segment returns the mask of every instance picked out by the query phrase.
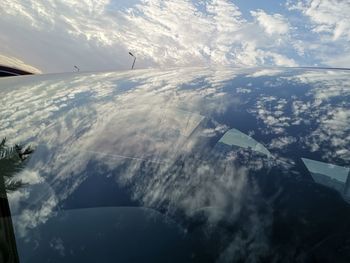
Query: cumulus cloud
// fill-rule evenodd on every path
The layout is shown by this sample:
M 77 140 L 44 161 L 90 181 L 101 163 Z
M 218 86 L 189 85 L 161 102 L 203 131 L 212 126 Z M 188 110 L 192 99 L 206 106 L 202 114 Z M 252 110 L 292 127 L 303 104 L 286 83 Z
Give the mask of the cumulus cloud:
M 228 0 L 210 0 L 198 2 L 189 0 L 168 0 L 132 1 L 123 5 L 111 0 L 99 1 L 95 0 L 75 1 L 52 0 L 43 2 L 35 0 L 4 0 L 0 6 L 1 38 L 3 44 L 0 50 L 2 54 L 9 54 L 39 68 L 44 72 L 73 71 L 73 65 L 79 65 L 82 70 L 127 69 L 131 66 L 132 60 L 127 51 L 132 51 L 137 57 L 137 68 L 151 67 L 225 65 L 245 66 L 266 65 L 293 66 L 297 65 L 295 48 L 287 43 L 292 39 L 288 37 L 289 27 L 287 19 L 280 14 L 267 13 L 262 10 L 252 11 L 253 19 L 244 17 L 237 5 Z
M 350 2 L 346 1 L 338 0 L 299 0 L 295 3 L 289 2 L 290 8 L 292 9 L 301 11 L 302 13 L 310 19 L 313 24 L 312 31 L 319 33 L 327 33 L 331 35 L 333 41 L 343 38 L 350 40 L 350 19 L 349 15 L 350 9 Z
M 349 67 L 350 63 L 350 50 L 349 46 L 350 36 L 350 18 L 349 14 L 350 10 L 350 1 L 334 0 L 304 0 L 292 1 L 288 0 L 287 3 L 288 10 L 297 11 L 305 18 L 306 29 L 312 32 L 305 42 L 304 46 L 308 53 L 325 65 L 337 67 Z
M 267 33 L 271 35 L 274 34 L 287 34 L 289 30 L 289 26 L 287 20 L 280 14 L 276 14 L 270 15 L 263 11 L 264 10 L 259 10 L 257 11 L 251 11 L 252 16 L 256 18 L 260 26 L 263 27 L 266 32 Z

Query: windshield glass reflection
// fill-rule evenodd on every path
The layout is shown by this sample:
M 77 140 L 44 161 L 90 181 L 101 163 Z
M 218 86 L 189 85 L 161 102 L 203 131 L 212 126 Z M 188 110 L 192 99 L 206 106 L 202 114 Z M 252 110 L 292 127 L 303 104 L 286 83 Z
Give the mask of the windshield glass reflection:
M 333 191 L 314 184 L 304 160 L 331 163 L 347 168 L 350 164 L 349 142 L 350 130 L 350 80 L 344 72 L 292 70 L 246 70 L 181 69 L 165 71 L 146 70 L 134 72 L 41 76 L 3 82 L 0 134 L 14 143 L 33 144 L 35 150 L 24 169 L 15 173 L 14 177 L 24 183 L 23 187 L 8 194 L 20 259 L 25 263 L 27 258 L 38 259 L 43 251 L 52 251 L 53 258 L 78 259 L 69 255 L 82 255 L 84 251 L 74 245 L 68 229 L 57 232 L 54 227 L 63 220 L 67 223 L 76 221 L 80 212 L 84 214 L 81 218 L 96 217 L 96 232 L 90 233 L 92 238 L 99 239 L 97 233 L 105 233 L 112 223 L 103 225 L 102 218 L 124 212 L 142 218 L 147 226 L 148 214 L 156 217 L 165 224 L 170 219 L 169 236 L 184 244 L 184 250 L 178 256 L 185 261 L 248 259 L 253 260 L 280 258 L 291 250 L 300 258 L 318 258 L 318 251 L 323 250 L 332 255 L 337 254 L 328 243 L 337 238 L 349 238 L 336 234 L 346 232 L 343 222 L 350 219 L 350 207 Z M 332 217 L 320 222 L 314 216 L 321 218 L 323 214 L 338 213 L 337 225 Z M 106 243 L 114 243 L 112 234 L 104 239 Z M 325 237 L 328 250 L 322 245 L 315 247 Z M 82 233 L 78 242 L 87 249 Z M 148 231 L 156 231 L 152 223 Z M 124 227 L 132 229 L 133 218 L 129 225 Z M 136 235 L 136 230 L 130 232 L 130 236 Z

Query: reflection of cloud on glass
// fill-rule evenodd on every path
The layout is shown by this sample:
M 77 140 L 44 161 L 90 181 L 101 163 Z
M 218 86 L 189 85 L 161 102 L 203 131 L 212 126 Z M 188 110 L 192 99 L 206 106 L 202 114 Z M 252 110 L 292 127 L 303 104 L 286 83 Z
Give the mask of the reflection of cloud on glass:
M 52 240 L 50 242 L 50 247 L 54 250 L 58 252 L 61 257 L 64 257 L 65 255 L 65 248 L 63 242 L 64 241 L 60 238 L 52 238 Z
M 350 111 L 345 108 L 329 108 L 323 107 L 323 109 L 327 110 L 327 115 L 324 115 L 317 120 L 318 124 L 317 129 L 312 132 L 309 137 L 306 138 L 306 143 L 313 151 L 317 151 L 321 148 L 326 147 L 332 149 L 332 151 L 325 151 L 325 157 L 329 158 L 338 157 L 349 160 L 350 156 L 350 151 L 348 147 L 347 148 L 349 138 L 348 138 L 350 130 Z
M 320 100 L 328 100 L 334 97 L 348 95 L 350 94 L 350 85 L 348 77 L 349 74 L 347 70 L 341 71 L 334 71 L 330 70 L 316 71 L 318 70 L 312 71 L 310 70 L 294 76 L 290 77 L 282 77 L 288 80 L 296 81 L 296 82 L 310 85 L 311 84 L 313 85 L 313 89 L 308 94 L 314 97 L 316 102 Z
M 350 129 L 350 105 L 349 101 L 350 95 L 350 86 L 349 75 L 347 71 L 339 71 L 335 72 L 330 70 L 321 72 L 317 71 L 307 71 L 290 78 L 295 82 L 313 86 L 307 93 L 309 101 L 294 101 L 294 108 L 295 116 L 300 118 L 300 121 L 307 120 L 315 122 L 318 126 L 305 138 L 307 146 L 313 151 L 317 151 L 321 149 L 324 153 L 324 157 L 331 161 L 335 158 L 341 158 L 345 160 L 350 160 L 350 151 L 348 145 Z
M 289 137 L 280 137 L 273 139 L 269 145 L 269 148 L 272 149 L 282 149 L 291 144 L 296 142 L 297 140 L 297 139 L 291 136 L 287 136 Z
M 250 77 L 258 77 L 275 76 L 280 75 L 283 71 L 279 69 L 260 69 L 249 75 L 247 76 Z
M 29 133 L 36 134 L 50 123 L 43 120 L 49 120 L 52 116 L 60 113 L 63 108 L 69 109 L 73 107 L 78 103 L 84 103 L 90 100 L 95 101 L 117 93 L 121 93 L 124 91 L 119 89 L 118 80 L 122 81 L 123 89 L 138 86 L 138 92 L 147 100 L 153 99 L 151 95 L 155 92 L 153 89 L 158 87 L 158 92 L 165 92 L 168 98 L 164 96 L 159 103 L 171 98 L 169 103 L 173 103 L 180 108 L 183 100 L 192 100 L 196 101 L 197 96 L 199 100 L 204 94 L 208 99 L 207 103 L 210 103 L 210 95 L 214 96 L 218 96 L 216 86 L 223 80 L 222 76 L 215 76 L 216 70 L 202 70 L 198 69 L 182 74 L 183 70 L 163 72 L 160 75 L 153 71 L 146 71 L 131 78 L 123 83 L 122 79 L 130 75 L 130 73 L 104 73 L 93 75 L 88 75 L 70 76 L 64 81 L 61 79 L 64 75 L 52 77 L 50 76 L 42 76 L 31 84 L 33 79 L 29 78 L 23 80 L 15 81 L 12 79 L 3 80 L 1 94 L 1 102 L 5 109 L 0 114 L 3 128 L 0 134 L 10 134 L 15 135 L 12 131 L 16 131 L 16 137 L 17 141 L 22 141 L 22 138 L 30 139 Z M 175 91 L 181 84 L 190 83 L 200 78 L 205 75 L 209 82 L 209 86 L 201 88 L 199 86 L 196 92 L 189 90 L 177 94 L 178 96 L 174 97 L 172 91 Z M 14 88 L 25 85 L 27 87 L 25 92 L 17 93 Z M 19 128 L 23 123 L 32 123 L 31 129 Z M 232 78 L 232 71 L 228 71 L 226 79 Z M 120 100 L 127 100 L 129 95 L 125 94 Z M 212 107 L 219 108 L 218 104 L 212 104 Z M 82 84 L 89 80 L 89 85 Z M 192 105 L 187 104 L 188 111 Z M 118 106 L 111 105 L 114 109 Z M 196 103 L 196 107 L 201 107 Z M 149 93 L 146 94 L 147 89 Z
M 289 76 L 285 74 L 276 77 L 277 81 L 271 82 L 265 80 L 265 89 L 262 90 L 255 104 L 255 108 L 249 111 L 256 115 L 267 127 L 261 131 L 265 134 L 270 134 L 276 137 L 272 143 L 273 148 L 283 140 L 287 135 L 289 130 L 298 127 L 303 127 L 310 126 L 315 127 L 308 134 L 300 135 L 306 147 L 313 151 L 322 151 L 324 157 L 329 161 L 336 160 L 333 158 L 341 158 L 349 161 L 350 153 L 347 146 L 350 126 L 349 109 L 350 84 L 347 71 L 338 71 L 326 70 L 322 71 L 314 70 L 306 70 Z M 277 98 L 273 92 L 279 92 L 278 89 L 288 87 L 282 87 L 288 83 L 291 95 L 284 98 Z
M 16 112 L 2 112 L 6 118 L 0 119 L 6 124 L 0 133 L 10 135 L 12 140 L 32 141 L 38 145 L 38 156 L 46 156 L 45 160 L 50 160 L 51 166 L 44 166 L 42 161 L 33 160 L 34 166 L 25 172 L 30 176 L 32 185 L 37 180 L 36 195 L 26 192 L 13 198 L 19 202 L 33 203 L 41 196 L 48 196 L 47 184 L 42 182 L 43 177 L 54 189 L 59 189 L 61 201 L 67 198 L 85 179 L 83 172 L 91 158 L 104 159 L 108 156 L 115 160 L 114 168 L 124 162 L 126 157 L 142 160 L 148 158 L 167 160 L 194 146 L 197 140 L 191 140 L 190 144 L 185 144 L 186 138 L 192 134 L 205 117 L 200 112 L 211 114 L 216 111 L 223 111 L 230 100 L 217 95 L 223 87 L 224 81 L 235 76 L 232 71 L 218 72 L 214 70 L 205 70 L 200 69 L 189 72 L 184 70 L 158 72 L 150 71 L 138 72 L 137 76 L 129 73 L 109 73 L 92 75 L 72 75 L 63 81 L 59 75 L 50 79 L 46 76 L 40 76 L 39 82 L 34 82 L 29 78 L 23 83 L 17 83 L 16 87 L 24 84 L 25 91 L 18 96 L 12 89 L 5 93 L 3 99 L 5 106 L 11 101 L 15 106 Z M 26 225 L 33 228 L 36 223 L 45 222 L 45 218 L 59 201 L 55 195 L 47 203 L 35 210 L 24 210 L 18 221 L 24 234 Z M 222 129 L 219 124 L 215 129 L 206 129 L 200 135 L 212 136 Z M 204 80 L 203 84 L 187 90 L 184 85 Z M 127 178 L 119 178 L 121 182 L 131 180 L 133 173 L 129 173 Z M 6 83 L 10 86 L 12 81 L 4 82 L 4 91 L 7 91 Z M 68 187 L 65 181 L 69 179 L 73 181 Z M 51 122 L 51 118 L 56 118 L 55 123 Z M 18 207 L 18 204 L 11 203 L 13 207 Z M 38 133 L 40 140 L 35 139 Z M 35 129 L 27 129 L 28 125 Z
M 35 202 L 29 203 L 31 201 L 31 193 L 29 193 L 24 190 L 25 195 L 17 196 L 19 202 L 29 202 L 26 204 L 32 205 L 36 204 L 35 210 L 32 208 L 24 209 L 17 204 L 12 202 L 16 201 L 9 199 L 10 203 L 12 209 L 14 207 L 20 210 L 20 214 L 16 214 L 16 211 L 12 212 L 13 216 L 12 217 L 14 224 L 16 235 L 21 238 L 25 238 L 28 230 L 36 227 L 40 224 L 45 223 L 49 218 L 53 216 L 53 212 L 57 207 L 58 201 L 55 196 L 52 192 L 47 195 L 39 196 L 41 197 L 34 200 L 41 203 L 37 204 Z M 46 196 L 47 200 L 43 200 L 44 196 Z M 14 196 L 9 196 L 10 199 Z M 21 190 L 21 195 L 23 192 Z
M 18 113 L 7 120 L 16 132 L 7 129 L 0 131 L 11 136 L 12 140 L 19 139 L 26 141 L 30 138 L 37 146 L 37 151 L 26 172 L 33 180 L 30 188 L 23 189 L 18 195 L 12 196 L 11 205 L 16 213 L 15 226 L 19 236 L 25 238 L 28 231 L 46 222 L 66 199 L 70 197 L 88 177 L 87 171 L 92 162 L 96 163 L 96 173 L 106 172 L 115 179 L 115 184 L 127 187 L 131 192 L 132 198 L 145 206 L 162 210 L 166 207 L 166 213 L 174 216 L 178 211 L 189 217 L 204 215 L 206 224 L 215 226 L 224 220 L 235 222 L 241 213 L 249 207 L 258 216 L 254 203 L 254 196 L 258 194 L 258 189 L 248 190 L 247 171 L 235 167 L 230 160 L 223 159 L 210 163 L 193 156 L 186 156 L 199 145 L 227 130 L 226 126 L 215 122 L 206 127 L 211 115 L 225 112 L 228 106 L 238 104 L 240 100 L 229 97 L 224 89 L 229 80 L 235 79 L 235 71 L 228 70 L 221 72 L 199 69 L 192 71 L 183 70 L 158 72 L 146 71 L 131 76 L 126 73 L 98 74 L 94 76 L 70 76 L 64 81 L 59 78 L 47 81 L 44 75 L 42 83 L 28 83 L 23 87 L 26 91 L 15 102 L 19 109 Z M 148 177 L 140 177 L 143 171 L 147 171 Z M 25 129 L 29 123 L 35 130 Z M 255 223 L 248 220 L 247 224 Z
M 239 246 L 249 246 L 251 241 L 265 251 L 273 215 L 269 204 L 262 204 L 268 209 L 262 213 L 258 208 L 260 191 L 250 174 L 267 167 L 261 154 L 270 156 L 270 151 L 278 160 L 269 160 L 271 165 L 275 163 L 289 171 L 297 165 L 290 158 L 290 147 L 310 148 L 311 136 L 329 143 L 319 148 L 322 154 L 336 150 L 345 152 L 335 152 L 335 157 L 346 156 L 346 141 L 339 140 L 349 135 L 346 124 L 348 120 L 346 97 L 337 96 L 339 104 L 332 104 L 330 100 L 323 103 L 311 93 L 319 84 L 308 85 L 299 82 L 300 70 L 287 70 L 280 76 L 267 77 L 263 80 L 246 76 L 255 70 L 217 70 L 196 68 L 158 71 L 146 70 L 132 72 L 39 76 L 36 82 L 33 78 L 20 78 L 17 84 L 10 80 L 4 80 L 0 98 L 4 111 L 0 111 L 0 133 L 9 137 L 12 141 L 19 140 L 37 145 L 36 151 L 25 172 L 18 174 L 18 177 L 26 177 L 32 184 L 11 197 L 11 207 L 16 213 L 16 230 L 25 238 L 28 230 L 44 223 L 73 196 L 78 189 L 93 176 L 112 178 L 115 189 L 126 188 L 133 201 L 140 205 L 153 208 L 177 219 L 187 227 L 185 219 L 202 219 L 203 226 L 192 226 L 188 227 L 207 227 L 208 232 L 228 221 L 234 224 L 245 215 L 249 215 L 241 229 L 233 235 L 228 234 L 227 239 L 232 241 L 223 254 L 230 258 L 237 255 Z M 227 145 L 238 145 L 240 149 L 226 155 L 218 152 L 215 147 L 220 139 Z M 318 137 L 313 133 L 328 125 L 335 136 Z M 242 166 L 236 157 L 241 154 L 248 165 Z M 249 87 L 250 93 L 239 93 L 239 87 Z M 338 82 L 335 77 L 328 84 Z M 239 130 L 251 132 L 242 134 Z M 313 129 L 308 128 L 311 122 Z
M 237 93 L 250 93 L 251 91 L 251 89 L 245 88 L 238 88 L 236 89 Z
M 287 103 L 287 99 L 278 99 L 273 96 L 267 96 L 261 95 L 259 99 L 257 100 L 255 109 L 250 110 L 250 112 L 257 114 L 258 118 L 260 119 L 267 125 L 268 129 L 262 132 L 267 133 L 283 134 L 285 132 L 285 128 L 290 126 L 291 119 L 285 112 L 285 108 Z M 270 85 L 266 85 L 267 87 Z

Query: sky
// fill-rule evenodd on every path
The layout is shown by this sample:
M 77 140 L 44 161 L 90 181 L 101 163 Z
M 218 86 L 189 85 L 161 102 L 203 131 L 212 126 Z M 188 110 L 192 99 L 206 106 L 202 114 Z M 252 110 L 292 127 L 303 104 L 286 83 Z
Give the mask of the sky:
M 350 0 L 278 0 L 272 1 L 250 0 L 63 0 L 2 0 L 0 4 L 0 64 L 13 66 L 39 73 L 70 72 L 75 70 L 75 65 L 83 71 L 125 70 L 131 67 L 133 59 L 128 52 L 132 52 L 137 58 L 135 69 L 204 66 L 216 67 L 295 66 L 350 67 Z

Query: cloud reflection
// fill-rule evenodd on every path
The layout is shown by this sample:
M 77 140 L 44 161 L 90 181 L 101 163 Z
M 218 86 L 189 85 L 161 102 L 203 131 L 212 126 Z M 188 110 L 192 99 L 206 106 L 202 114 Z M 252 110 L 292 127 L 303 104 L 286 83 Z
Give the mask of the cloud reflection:
M 162 71 L 149 70 L 115 73 L 58 75 L 22 78 L 16 84 L 10 79 L 4 81 L 1 91 L 0 136 L 6 136 L 13 142 L 29 142 L 37 146 L 26 171 L 17 176 L 31 178 L 33 184 L 10 195 L 10 202 L 15 216 L 15 226 L 19 236 L 25 238 L 28 231 L 44 223 L 59 210 L 64 208 L 65 202 L 93 175 L 114 178 L 115 187 L 128 189 L 131 198 L 142 206 L 153 208 L 176 219 L 178 223 L 189 229 L 205 227 L 208 233 L 228 225 L 243 224 L 239 231 L 226 231 L 222 240 L 231 240 L 223 245 L 221 260 L 240 257 L 259 257 L 268 252 L 268 238 L 273 220 L 273 210 L 270 203 L 262 198 L 259 186 L 252 173 L 266 168 L 267 164 L 261 156 L 256 156 L 247 149 L 241 152 L 234 150 L 224 153 L 213 147 L 229 129 L 243 130 L 269 151 L 279 165 L 293 166 L 297 157 L 290 149 L 298 141 L 300 148 L 314 152 L 313 144 L 317 144 L 320 158 L 349 163 L 348 147 L 349 137 L 349 83 L 344 72 L 326 72 L 292 70 L 280 72 L 274 71 L 266 76 L 254 70 L 219 70 L 198 68 Z M 323 87 L 329 87 L 333 96 L 322 97 Z M 199 220 L 202 224 L 192 224 L 192 220 Z M 239 119 L 240 114 L 246 114 L 246 119 Z M 292 132 L 292 127 L 297 127 L 300 132 Z M 249 88 L 250 92 L 241 92 L 243 88 Z M 238 248 L 243 246 L 245 255 Z

